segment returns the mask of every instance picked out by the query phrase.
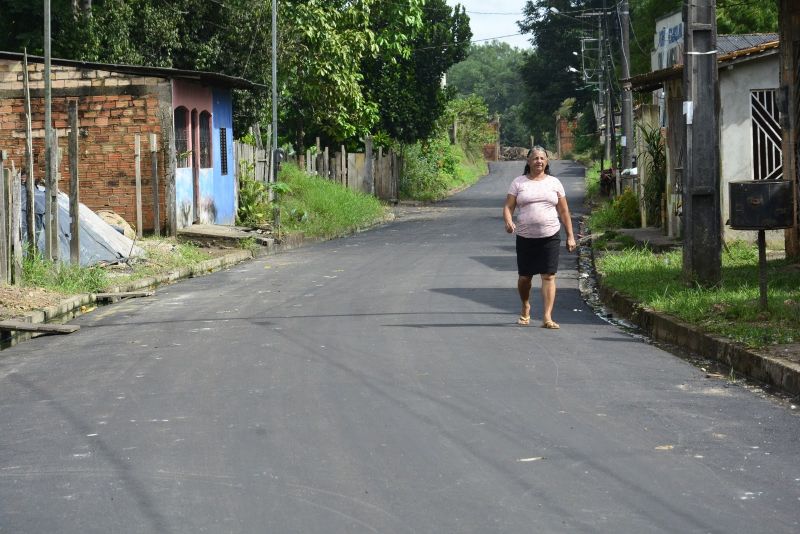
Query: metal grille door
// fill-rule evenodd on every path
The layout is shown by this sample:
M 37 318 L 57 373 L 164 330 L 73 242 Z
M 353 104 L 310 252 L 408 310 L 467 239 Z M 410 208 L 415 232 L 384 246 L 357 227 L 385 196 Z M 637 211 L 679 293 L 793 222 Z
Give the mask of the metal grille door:
M 770 179 L 770 180 L 783 179 L 782 136 L 775 90 L 760 90 L 751 92 L 752 141 L 753 145 L 753 178 L 757 180 Z

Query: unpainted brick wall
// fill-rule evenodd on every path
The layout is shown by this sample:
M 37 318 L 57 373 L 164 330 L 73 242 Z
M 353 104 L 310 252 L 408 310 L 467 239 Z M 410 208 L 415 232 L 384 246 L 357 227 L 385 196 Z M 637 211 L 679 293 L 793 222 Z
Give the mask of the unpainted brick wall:
M 78 101 L 80 201 L 93 210 L 108 209 L 115 211 L 135 227 L 136 220 L 135 193 L 135 134 L 141 135 L 142 216 L 144 230 L 154 229 L 151 172 L 150 132 L 157 134 L 160 208 L 160 227 L 164 228 L 167 215 L 165 200 L 166 183 L 164 158 L 166 141 L 162 133 L 162 119 L 159 114 L 159 85 L 168 84 L 167 80 L 126 75 L 96 70 L 85 70 L 62 66 L 53 66 L 52 120 L 58 133 L 61 152 L 59 190 L 69 193 L 70 176 L 68 142 L 68 101 Z M 20 62 L 0 60 L 0 94 L 14 96 L 0 98 L 0 147 L 8 152 L 18 168 L 24 165 L 26 120 L 22 90 L 22 66 Z M 31 105 L 35 178 L 43 178 L 45 170 L 44 153 L 44 131 L 43 64 L 28 64 L 32 98 Z

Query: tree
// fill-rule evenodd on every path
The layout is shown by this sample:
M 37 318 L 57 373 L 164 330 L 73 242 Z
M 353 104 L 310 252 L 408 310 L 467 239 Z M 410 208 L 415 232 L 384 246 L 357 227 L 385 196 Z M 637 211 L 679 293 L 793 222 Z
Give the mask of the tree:
M 578 60 L 573 53 L 580 50 L 580 37 L 591 36 L 595 24 L 572 15 L 577 9 L 596 8 L 599 0 L 585 1 L 557 0 L 528 0 L 523 11 L 524 19 L 518 23 L 521 31 L 531 35 L 531 41 L 536 48 L 526 56 L 521 72 L 525 90 L 524 113 L 531 130 L 536 139 L 548 143 L 554 129 L 554 115 L 565 98 L 573 97 L 577 99 L 576 109 L 582 109 L 591 96 L 576 73 L 571 71 Z
M 362 63 L 365 89 L 371 100 L 376 103 L 379 115 L 377 128 L 396 140 L 408 143 L 427 138 L 432 134 L 437 120 L 444 110 L 448 97 L 441 87 L 442 77 L 451 66 L 465 58 L 472 35 L 469 25 L 469 19 L 461 5 L 451 9 L 444 0 L 427 0 L 422 11 L 424 24 L 413 32 L 409 41 L 410 55 L 403 57 L 382 55 L 366 58 Z M 376 26 L 385 33 L 386 17 L 378 19 Z
M 500 137 L 502 145 L 527 145 L 529 134 L 522 115 L 523 110 L 524 92 L 521 70 L 525 59 L 524 52 L 505 43 L 493 41 L 483 45 L 472 46 L 466 59 L 450 68 L 447 74 L 447 85 L 455 88 L 460 96 L 477 95 L 481 96 L 488 106 L 488 110 L 491 115 L 500 114 Z

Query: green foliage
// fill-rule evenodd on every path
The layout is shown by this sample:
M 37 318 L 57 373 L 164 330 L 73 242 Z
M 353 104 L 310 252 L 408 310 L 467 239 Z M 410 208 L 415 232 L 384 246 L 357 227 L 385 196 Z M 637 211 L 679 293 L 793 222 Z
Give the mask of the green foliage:
M 342 236 L 380 221 L 384 216 L 385 209 L 375 197 L 351 190 L 336 183 L 316 176 L 310 176 L 293 164 L 282 165 L 279 177 L 279 183 L 288 183 L 291 189 L 289 193 L 281 196 L 279 201 L 283 231 L 300 232 L 309 237 L 321 237 L 328 238 Z
M 488 125 L 489 116 L 487 106 L 480 96 L 472 95 L 464 98 L 457 98 L 449 102 L 447 107 L 440 120 L 438 127 L 439 135 L 444 135 L 455 122 L 457 126 L 456 142 L 461 146 L 468 157 L 474 160 L 482 158 L 482 152 L 484 144 L 496 141 L 496 137 L 493 131 Z
M 594 232 L 608 229 L 625 228 L 634 228 L 640 226 L 640 220 L 639 203 L 635 193 L 630 188 L 626 188 L 622 194 L 612 200 L 605 203 L 592 212 L 588 221 L 589 228 Z
M 23 279 L 25 285 L 39 287 L 65 294 L 72 294 L 100 292 L 108 286 L 109 279 L 105 270 L 98 266 L 82 267 L 65 263 L 45 261 L 39 252 L 28 256 L 23 260 Z
M 490 115 L 499 114 L 501 123 L 500 140 L 503 145 L 527 146 L 529 142 L 528 130 L 523 117 L 523 81 L 520 74 L 525 55 L 522 51 L 505 43 L 494 41 L 486 44 L 472 46 L 466 59 L 455 65 L 447 72 L 447 85 L 455 88 L 459 96 L 478 95 L 486 102 Z
M 640 125 L 639 128 L 645 144 L 645 153 L 638 155 L 638 165 L 646 168 L 646 180 L 643 185 L 643 199 L 648 221 L 661 221 L 661 205 L 666 186 L 666 157 L 665 144 L 660 127 Z
M 404 146 L 402 153 L 403 157 L 403 171 L 399 186 L 400 197 L 405 198 L 428 201 L 441 199 L 447 194 L 449 183 L 452 179 L 456 163 L 451 155 L 450 144 L 444 139 L 441 138 L 426 142 L 422 142 Z
M 719 287 L 705 288 L 698 286 L 687 287 L 682 276 L 682 254 L 680 250 L 656 255 L 649 250 L 631 249 L 603 255 L 597 259 L 596 267 L 603 277 L 603 283 L 631 296 L 649 308 L 671 314 L 715 334 L 723 335 L 752 347 L 763 347 L 770 344 L 797 342 L 800 338 L 800 283 L 796 268 L 787 260 L 770 260 L 767 265 L 768 291 L 768 312 L 761 311 L 757 303 L 759 298 L 757 249 L 753 245 L 734 241 L 722 255 L 722 281 Z
M 591 160 L 599 159 L 602 150 L 593 108 L 591 103 L 587 102 L 583 110 L 578 116 L 577 127 L 574 132 L 575 136 L 574 149 L 576 153 Z
M 242 161 L 240 170 L 239 187 L 239 205 L 236 219 L 238 225 L 258 227 L 270 219 L 271 209 L 269 197 L 269 190 L 265 184 L 259 181 L 254 178 L 254 172 L 252 163 Z
M 525 118 L 537 142 L 552 146 L 553 117 L 566 97 L 575 97 L 577 109 L 582 109 L 591 96 L 591 92 L 585 89 L 582 81 L 576 73 L 568 71 L 569 67 L 576 68 L 578 59 L 572 53 L 581 50 L 580 39 L 585 36 L 587 26 L 576 22 L 575 18 L 552 12 L 548 9 L 552 7 L 563 13 L 582 8 L 603 8 L 601 0 L 578 2 L 571 0 L 528 0 L 523 11 L 524 17 L 518 24 L 522 32 L 530 35 L 535 48 L 527 54 L 521 71 Z
M 411 54 L 406 57 L 388 56 L 366 57 L 362 62 L 364 77 L 363 85 L 370 99 L 377 104 L 379 117 L 377 126 L 379 130 L 401 142 L 410 143 L 430 137 L 433 133 L 437 120 L 444 110 L 449 97 L 441 87 L 442 76 L 451 66 L 466 57 L 470 38 L 469 19 L 462 7 L 451 8 L 442 0 L 427 0 L 423 8 L 424 25 L 416 30 L 410 40 Z
M 487 125 L 487 107 L 479 96 L 473 95 L 465 98 L 458 98 L 449 102 L 437 125 L 437 133 L 429 139 L 415 143 L 404 145 L 402 149 L 404 165 L 399 187 L 401 197 L 426 201 L 437 200 L 445 197 L 452 190 L 472 182 L 487 171 L 482 153 L 484 143 L 495 141 L 494 132 Z M 457 144 L 451 144 L 448 133 L 453 122 L 457 123 Z
M 585 177 L 585 194 L 587 201 L 598 197 L 600 190 L 600 165 L 598 161 L 594 161 L 590 167 L 586 170 Z

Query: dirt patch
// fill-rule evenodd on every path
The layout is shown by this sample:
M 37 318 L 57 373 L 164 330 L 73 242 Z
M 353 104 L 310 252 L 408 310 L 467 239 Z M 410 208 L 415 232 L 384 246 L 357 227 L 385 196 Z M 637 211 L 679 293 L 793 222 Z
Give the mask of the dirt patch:
M 21 316 L 26 312 L 40 309 L 57 304 L 67 296 L 40 288 L 32 287 L 0 286 L 0 319 L 4 320 Z

